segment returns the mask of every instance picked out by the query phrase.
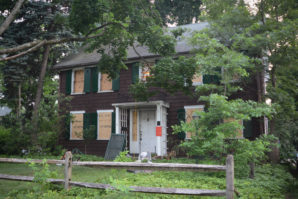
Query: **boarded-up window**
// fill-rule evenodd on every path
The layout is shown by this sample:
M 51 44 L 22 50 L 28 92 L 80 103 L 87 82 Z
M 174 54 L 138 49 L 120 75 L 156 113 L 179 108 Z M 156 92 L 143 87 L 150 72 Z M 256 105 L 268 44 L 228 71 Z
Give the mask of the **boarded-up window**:
M 133 112 L 132 128 L 132 141 L 137 141 L 137 121 L 138 113 L 135 109 Z
M 198 116 L 197 112 L 200 111 L 204 111 L 204 110 L 203 106 L 197 107 L 199 106 L 192 106 L 194 107 L 189 107 L 185 108 L 185 117 L 186 117 L 185 119 L 186 123 L 190 123 L 192 120 L 197 118 Z M 187 132 L 186 135 L 186 139 L 190 139 L 192 135 L 192 133 L 191 132 Z
M 100 82 L 100 91 L 111 91 L 112 89 L 112 81 L 109 79 L 107 74 L 101 74 L 100 79 L 101 77 Z
M 112 127 L 112 111 L 98 111 L 98 139 L 101 140 L 109 140 L 111 135 Z
M 197 74 L 196 73 L 193 77 L 192 81 L 194 86 L 197 85 L 201 85 L 203 81 L 202 75 Z
M 140 80 L 145 81 L 147 81 L 147 78 L 150 77 L 150 73 L 151 67 L 155 64 L 153 63 L 144 63 L 142 68 L 140 68 L 140 75 L 139 73 Z
M 83 93 L 84 89 L 84 70 L 82 69 L 78 70 L 74 70 L 74 76 L 73 89 L 73 93 Z
M 83 139 L 83 113 L 76 113 L 74 114 L 70 114 L 72 115 L 71 124 L 71 139 Z
M 240 128 L 235 131 L 237 131 L 236 134 L 236 138 L 243 138 L 243 129 Z M 228 118 L 223 120 L 225 121 L 223 122 L 233 122 L 236 120 L 233 118 Z M 242 126 L 243 125 L 243 121 L 242 120 L 238 120 L 239 125 Z

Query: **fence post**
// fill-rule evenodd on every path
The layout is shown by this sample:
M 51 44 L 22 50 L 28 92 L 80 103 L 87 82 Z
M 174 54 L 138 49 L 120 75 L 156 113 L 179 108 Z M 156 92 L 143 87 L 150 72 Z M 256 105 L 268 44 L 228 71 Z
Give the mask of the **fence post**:
M 226 161 L 226 198 L 229 199 L 234 199 L 234 160 L 233 155 L 228 155 Z
M 65 154 L 65 163 L 64 178 L 65 176 L 64 183 L 64 187 L 67 191 L 68 190 L 70 189 L 69 182 L 71 181 L 72 169 L 72 153 L 69 151 L 68 150 Z

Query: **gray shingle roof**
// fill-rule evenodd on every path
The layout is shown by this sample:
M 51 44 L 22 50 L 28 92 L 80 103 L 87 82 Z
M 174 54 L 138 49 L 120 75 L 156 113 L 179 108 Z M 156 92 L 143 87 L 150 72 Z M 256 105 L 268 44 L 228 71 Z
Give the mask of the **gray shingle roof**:
M 100 59 L 100 54 L 95 51 L 91 53 L 84 52 L 82 49 L 81 51 L 75 54 L 69 56 L 65 58 L 59 63 L 55 65 L 54 64 L 54 69 L 63 69 L 84 66 L 97 64 Z M 189 44 L 187 40 L 188 37 L 190 37 L 193 31 L 198 31 L 203 29 L 207 27 L 209 23 L 205 22 L 200 22 L 202 23 L 191 24 L 179 26 L 178 27 L 184 28 L 188 29 L 187 30 L 180 39 L 178 39 L 175 49 L 177 54 L 180 54 L 187 53 L 193 48 Z M 144 58 L 158 56 L 158 55 L 149 52 L 148 47 L 144 46 L 140 46 L 136 45 L 135 47 L 137 52 Z M 141 58 L 139 56 L 132 47 L 129 47 L 127 51 L 127 61 L 137 60 Z M 176 29 L 177 27 L 170 27 L 172 28 L 167 28 L 170 30 Z

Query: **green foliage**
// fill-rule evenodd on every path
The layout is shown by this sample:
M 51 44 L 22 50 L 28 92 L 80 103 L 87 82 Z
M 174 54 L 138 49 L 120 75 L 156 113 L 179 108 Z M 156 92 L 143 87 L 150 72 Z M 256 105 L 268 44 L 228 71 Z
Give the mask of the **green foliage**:
M 5 128 L 4 126 L 0 126 L 0 147 L 1 145 L 0 149 L 0 153 L 4 153 L 4 152 L 3 148 L 2 148 L 10 137 L 11 135 L 11 129 Z
M 188 24 L 199 21 L 198 20 L 198 16 L 199 16 L 201 11 L 200 7 L 203 1 L 199 0 L 183 0 L 185 1 L 173 0 L 169 1 L 165 0 L 157 0 L 153 2 L 156 8 L 159 12 L 163 21 L 163 25 L 176 23 L 179 25 Z
M 117 1 L 117 2 L 105 0 L 99 1 L 89 0 L 86 2 L 77 0 L 73 1 L 69 19 L 71 27 L 78 33 L 88 36 L 89 35 L 101 35 L 93 39 L 88 39 L 88 51 L 93 51 L 95 50 L 101 54 L 101 58 L 98 64 L 100 71 L 108 74 L 111 79 L 115 78 L 121 69 L 127 69 L 123 62 L 126 59 L 128 46 L 133 46 L 137 42 L 141 45 L 148 46 L 150 52 L 158 54 L 162 56 L 173 54 L 175 41 L 172 36 L 164 34 L 165 32 L 161 25 L 161 20 L 157 11 L 150 2 L 143 0 L 137 1 L 131 0 Z M 109 49 L 107 51 L 106 49 L 108 45 Z
M 267 136 L 263 136 L 253 141 L 250 141 L 246 139 L 237 140 L 236 142 L 232 142 L 229 147 L 230 149 L 228 150 L 233 151 L 234 155 L 235 167 L 235 173 L 238 178 L 243 177 L 247 178 L 249 175 L 250 167 L 249 169 L 249 164 L 259 164 L 263 161 L 267 160 L 267 152 L 271 151 L 272 144 L 276 139 L 277 138 L 271 135 Z
M 128 156 L 129 151 L 125 150 L 127 151 L 124 151 L 120 152 L 118 156 L 116 157 L 114 161 L 117 162 L 133 162 L 133 161 L 132 157 L 128 157 L 127 154 Z
M 46 159 L 44 159 L 41 164 L 41 167 L 38 167 L 35 162 L 31 162 L 29 166 L 30 166 L 34 173 L 34 178 L 33 182 L 37 183 L 36 184 L 33 188 L 35 192 L 43 192 L 49 189 L 50 187 L 50 183 L 46 180 L 50 178 L 54 178 L 57 176 L 57 172 L 51 171 L 50 172 L 49 166 L 46 162 Z
M 188 154 L 192 156 L 197 155 L 205 157 L 212 156 L 219 159 L 223 158 L 227 154 L 232 152 L 235 156 L 236 164 L 240 172 L 248 172 L 247 166 L 250 161 L 255 163 L 264 159 L 265 157 L 265 152 L 268 152 L 271 144 L 272 137 L 256 139 L 255 141 L 241 140 L 236 140 L 239 129 L 243 129 L 243 126 L 238 121 L 245 120 L 249 120 L 253 117 L 259 117 L 265 115 L 269 117 L 275 112 L 270 106 L 252 101 L 244 101 L 240 99 L 228 101 L 226 97 L 215 94 L 211 94 L 209 97 L 204 96 L 199 99 L 206 101 L 209 106 L 207 111 L 203 111 L 197 112 L 198 118 L 193 119 L 189 124 L 184 122 L 179 126 L 177 125 L 172 127 L 175 133 L 178 133 L 182 131 L 187 132 L 192 132 L 192 139 L 186 141 L 181 144 L 181 147 L 186 148 Z M 229 121 L 232 117 L 234 120 Z M 227 143 L 229 139 L 231 143 Z
M 127 172 L 125 169 L 113 169 L 101 168 L 74 166 L 72 180 L 75 181 L 101 183 L 108 184 L 112 182 L 116 185 L 123 187 L 136 186 L 181 188 L 202 189 L 225 189 L 225 172 L 186 172 L 164 171 L 157 171 L 150 173 L 141 173 L 135 174 Z M 295 181 L 286 168 L 280 165 L 273 165 L 266 164 L 262 165 L 256 165 L 256 169 L 255 179 L 239 178 L 235 177 L 235 186 L 240 195 L 240 198 L 266 198 L 284 198 L 286 193 L 290 193 L 289 187 L 291 184 L 294 186 Z M 14 189 L 18 189 L 12 193 L 9 198 L 27 198 L 32 195 L 32 198 L 47 198 L 43 195 L 52 195 L 57 198 L 120 198 L 147 198 L 181 198 L 181 196 L 157 194 L 139 193 L 98 190 L 83 188 L 73 187 L 68 191 L 64 191 L 62 186 L 52 186 L 43 192 L 35 192 L 33 189 L 34 184 L 26 182 L 22 183 L 18 182 L 17 184 L 12 181 L 0 181 L 0 193 L 4 193 L 3 196 L 7 198 L 7 193 Z M 2 163 L 0 166 L 1 173 L 5 173 L 17 175 L 27 175 L 32 172 L 28 165 Z M 194 159 L 185 159 L 179 159 L 169 160 L 169 162 L 194 163 Z M 50 169 L 59 171 L 59 178 L 63 178 L 63 167 L 59 167 L 51 165 Z M 219 164 L 218 161 L 200 161 L 199 164 Z M 195 198 L 191 196 L 185 196 L 185 198 Z M 209 198 L 205 196 L 201 199 Z M 23 186 L 19 187 L 21 183 Z

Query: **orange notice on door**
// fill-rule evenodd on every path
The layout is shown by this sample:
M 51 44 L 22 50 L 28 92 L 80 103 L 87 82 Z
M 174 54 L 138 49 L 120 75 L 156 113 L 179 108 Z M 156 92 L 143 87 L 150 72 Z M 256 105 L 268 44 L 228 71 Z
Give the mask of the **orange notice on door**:
M 156 136 L 162 136 L 162 127 L 161 126 L 157 126 L 156 129 Z

